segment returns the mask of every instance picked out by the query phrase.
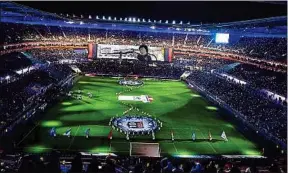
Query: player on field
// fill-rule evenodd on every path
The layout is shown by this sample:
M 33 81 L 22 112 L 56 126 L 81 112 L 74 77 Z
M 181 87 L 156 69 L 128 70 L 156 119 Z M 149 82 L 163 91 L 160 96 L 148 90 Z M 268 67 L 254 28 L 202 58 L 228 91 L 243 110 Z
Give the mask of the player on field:
M 55 137 L 56 137 L 56 130 L 54 126 L 50 131 L 50 136 Z
M 70 138 L 71 136 L 71 130 L 73 129 L 69 128 L 68 128 L 64 134 L 62 134 Z
M 87 140 L 90 136 L 90 128 L 89 128 L 87 129 L 86 129 L 85 133 Z

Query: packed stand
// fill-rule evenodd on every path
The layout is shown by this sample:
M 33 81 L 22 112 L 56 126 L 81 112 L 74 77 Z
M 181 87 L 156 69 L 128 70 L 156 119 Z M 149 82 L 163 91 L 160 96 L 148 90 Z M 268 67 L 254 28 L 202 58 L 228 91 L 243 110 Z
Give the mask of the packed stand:
M 228 73 L 237 78 L 248 82 L 253 86 L 257 88 L 264 89 L 271 91 L 283 96 L 286 96 L 287 92 L 287 75 L 283 73 L 275 72 L 261 69 L 251 65 L 244 64 L 240 64 L 230 71 Z
M 4 45 L 15 43 L 28 42 L 61 42 L 84 43 L 93 42 L 103 44 L 138 45 L 145 43 L 150 46 L 167 47 L 173 47 L 177 49 L 184 47 L 192 48 L 205 49 L 213 48 L 215 50 L 231 53 L 235 53 L 257 58 L 275 61 L 286 62 L 287 51 L 287 38 L 267 38 L 245 37 L 241 37 L 228 44 L 217 44 L 214 40 L 214 36 L 210 35 L 203 35 L 160 33 L 119 30 L 113 30 L 93 29 L 83 28 L 63 27 L 59 26 L 55 27 L 49 26 L 39 26 L 16 24 L 1 23 L 1 30 L 4 34 Z
M 201 72 L 197 71 L 199 72 L 194 72 L 188 77 L 188 81 L 194 82 L 198 85 L 204 88 L 204 89 L 215 97 L 223 101 L 227 104 L 232 108 L 241 113 L 244 117 L 243 119 L 252 125 L 258 130 L 264 132 L 268 136 L 274 137 L 281 142 L 287 144 L 287 108 L 277 105 L 268 100 L 264 99 L 257 94 L 250 88 L 243 85 L 233 83 L 227 79 L 223 79 L 216 76 L 212 73 L 208 72 Z
M 82 156 L 80 153 L 64 157 L 59 152 L 53 151 L 49 154 L 43 155 L 31 155 L 19 154 L 12 156 L 14 157 L 2 155 L 0 168 L 2 172 L 41 173 L 41 172 L 58 173 L 62 172 L 67 173 L 124 173 L 204 173 L 259 173 L 268 172 L 283 173 L 287 171 L 287 167 L 283 158 L 273 159 L 274 160 L 256 159 L 225 159 L 221 158 L 211 159 L 197 159 L 165 157 L 158 158 L 138 157 L 129 157 L 121 156 L 123 157 L 103 156 L 98 157 L 86 156 Z

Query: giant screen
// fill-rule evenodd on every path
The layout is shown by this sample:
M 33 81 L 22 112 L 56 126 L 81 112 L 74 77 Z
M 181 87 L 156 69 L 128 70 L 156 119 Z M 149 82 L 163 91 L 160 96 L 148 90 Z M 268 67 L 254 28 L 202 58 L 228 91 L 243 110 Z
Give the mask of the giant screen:
M 124 59 L 136 59 L 135 55 L 133 52 L 139 53 L 139 46 L 127 45 L 114 45 L 98 44 L 97 47 L 97 58 L 117 59 L 121 56 L 119 55 L 122 54 L 121 58 Z M 149 53 L 149 54 L 151 57 L 152 61 L 164 61 L 164 59 L 165 49 L 160 47 L 148 47 Z

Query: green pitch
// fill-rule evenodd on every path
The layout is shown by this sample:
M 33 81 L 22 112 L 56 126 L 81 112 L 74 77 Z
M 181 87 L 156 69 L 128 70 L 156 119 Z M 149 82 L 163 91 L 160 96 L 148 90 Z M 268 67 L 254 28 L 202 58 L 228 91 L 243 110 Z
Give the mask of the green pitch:
M 162 155 L 199 155 L 203 154 L 252 155 L 258 155 L 259 151 L 254 143 L 248 140 L 236 130 L 234 126 L 221 118 L 222 113 L 218 111 L 216 107 L 210 104 L 196 92 L 188 88 L 184 82 L 178 81 L 162 81 L 150 79 L 143 79 L 145 84 L 141 87 L 127 87 L 118 85 L 116 78 L 98 77 L 81 77 L 71 91 L 83 90 L 83 99 L 79 100 L 68 97 L 48 110 L 42 119 L 33 130 L 32 130 L 17 144 L 27 152 L 41 153 L 49 151 L 54 148 L 65 151 L 81 151 L 97 153 L 116 153 L 129 154 L 129 142 L 126 141 L 125 135 L 113 130 L 113 138 L 110 144 L 107 137 L 111 128 L 108 124 L 111 117 L 116 116 L 120 116 L 127 110 L 129 115 L 139 115 L 148 114 L 158 118 L 163 122 L 163 126 L 161 130 L 155 134 L 157 140 L 153 141 L 151 136 L 146 136 L 129 139 L 133 142 L 159 142 Z M 118 102 L 116 93 L 120 92 L 124 95 L 148 95 L 153 97 L 154 101 L 150 103 L 134 102 Z M 49 131 L 52 127 L 56 127 L 58 136 L 54 138 L 49 136 Z M 223 130 L 225 131 L 229 141 L 225 143 L 220 136 Z M 67 129 L 72 127 L 71 138 L 62 135 Z M 91 138 L 85 139 L 85 129 L 91 128 Z M 194 130 L 197 139 L 194 143 L 191 137 Z M 209 129 L 214 140 L 208 141 L 208 135 Z M 171 131 L 173 129 L 175 141 L 171 141 Z M 87 93 L 90 92 L 93 94 L 93 98 L 88 98 Z M 134 109 L 129 108 L 132 105 Z

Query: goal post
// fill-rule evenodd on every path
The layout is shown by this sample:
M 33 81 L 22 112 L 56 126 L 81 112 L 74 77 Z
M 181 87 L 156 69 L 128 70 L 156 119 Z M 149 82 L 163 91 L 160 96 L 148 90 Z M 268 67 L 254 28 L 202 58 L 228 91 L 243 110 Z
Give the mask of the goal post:
M 130 142 L 130 156 L 147 157 L 160 157 L 160 148 L 159 143 L 148 143 L 134 142 Z

